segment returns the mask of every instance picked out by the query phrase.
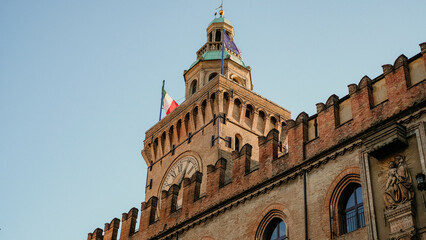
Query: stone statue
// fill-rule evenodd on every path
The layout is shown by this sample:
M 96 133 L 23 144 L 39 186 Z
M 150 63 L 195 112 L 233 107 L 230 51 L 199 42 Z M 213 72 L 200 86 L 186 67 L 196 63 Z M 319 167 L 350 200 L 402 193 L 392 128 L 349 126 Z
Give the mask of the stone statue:
M 414 193 L 412 187 L 413 186 L 411 176 L 406 166 L 403 156 L 398 155 L 394 157 L 394 161 L 389 162 L 389 170 L 387 176 L 387 180 L 385 188 L 384 199 L 385 207 L 388 209 L 396 208 L 400 204 L 407 202 L 413 199 Z

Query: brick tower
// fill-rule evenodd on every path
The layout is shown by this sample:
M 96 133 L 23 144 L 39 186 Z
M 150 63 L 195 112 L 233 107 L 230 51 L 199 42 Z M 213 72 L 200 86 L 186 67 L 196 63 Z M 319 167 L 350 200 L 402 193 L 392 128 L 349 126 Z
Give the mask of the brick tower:
M 263 136 L 274 128 L 280 132 L 279 136 L 280 154 L 286 153 L 286 133 L 281 130 L 290 116 L 289 111 L 253 92 L 253 85 L 251 77 L 251 68 L 245 65 L 239 52 L 234 49 L 225 47 L 224 52 L 223 72 L 221 75 L 222 61 L 222 47 L 224 42 L 233 44 L 234 34 L 234 29 L 230 21 L 224 17 L 222 10 L 220 16 L 212 20 L 206 29 L 207 41 L 196 53 L 196 61 L 184 72 L 185 88 L 185 101 L 177 108 L 147 131 L 145 137 L 142 155 L 148 166 L 148 172 L 145 198 L 147 202 L 152 196 L 158 197 L 157 210 L 157 218 L 161 213 L 161 200 L 163 192 L 169 191 L 174 184 L 174 196 L 177 200 L 176 209 L 181 208 L 183 191 L 181 186 L 184 178 L 190 178 L 198 171 L 198 175 L 193 178 L 201 182 L 200 191 L 201 196 L 207 191 L 206 181 L 207 166 L 215 163 L 222 158 L 228 161 L 224 184 L 231 179 L 232 171 L 232 152 L 239 149 L 247 143 L 253 146 L 252 152 L 254 157 L 251 161 L 251 168 L 257 168 L 259 151 L 258 146 L 258 137 Z

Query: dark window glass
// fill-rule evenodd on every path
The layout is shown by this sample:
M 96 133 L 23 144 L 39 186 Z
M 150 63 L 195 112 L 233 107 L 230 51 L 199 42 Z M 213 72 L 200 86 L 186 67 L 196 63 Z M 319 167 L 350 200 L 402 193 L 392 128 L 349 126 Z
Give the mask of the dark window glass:
M 215 41 L 219 42 L 220 40 L 221 42 L 221 31 L 219 30 L 216 31 Z
M 285 240 L 289 239 L 287 237 L 286 224 L 281 220 L 282 219 L 277 218 L 273 219 L 267 228 L 266 234 L 264 239 L 269 240 Z
M 235 150 L 238 151 L 239 151 L 240 145 L 239 147 L 240 143 L 240 140 L 238 136 L 235 136 Z
M 213 73 L 209 75 L 209 81 L 210 81 L 217 76 L 217 73 Z
M 192 84 L 191 93 L 194 94 L 196 92 L 197 88 L 197 83 L 195 80 Z
M 341 229 L 342 233 L 348 233 L 356 230 L 365 226 L 364 212 L 361 186 L 355 184 L 349 186 L 343 196 L 343 201 L 341 205 L 343 207 L 340 212 L 341 218 Z

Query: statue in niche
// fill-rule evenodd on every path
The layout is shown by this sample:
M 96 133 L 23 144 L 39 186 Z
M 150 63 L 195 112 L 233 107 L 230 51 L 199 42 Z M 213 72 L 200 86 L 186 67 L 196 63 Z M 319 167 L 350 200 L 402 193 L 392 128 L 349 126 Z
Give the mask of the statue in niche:
M 387 180 L 385 188 L 384 201 L 386 209 L 391 209 L 395 208 L 400 204 L 405 203 L 413 199 L 414 196 L 412 180 L 411 176 L 405 163 L 404 157 L 400 155 L 394 156 L 394 160 L 389 163 L 389 168 L 387 176 Z

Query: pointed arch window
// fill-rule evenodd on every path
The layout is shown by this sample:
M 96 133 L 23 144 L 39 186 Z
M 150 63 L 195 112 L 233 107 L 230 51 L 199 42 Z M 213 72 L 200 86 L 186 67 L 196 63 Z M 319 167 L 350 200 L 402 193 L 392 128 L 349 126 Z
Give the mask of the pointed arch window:
M 356 230 L 365 226 L 364 211 L 362 194 L 362 190 L 360 184 L 350 184 L 344 191 L 339 202 L 339 211 L 340 231 L 342 234 L 351 232 Z
M 361 228 L 365 227 L 365 222 L 362 189 L 359 170 L 356 166 L 345 170 L 337 176 L 330 186 L 326 198 L 326 202 L 329 202 L 330 231 L 331 235 L 330 238 L 352 232 Z
M 288 239 L 287 234 L 287 227 L 284 221 L 283 221 L 279 218 L 274 218 L 269 224 L 267 228 L 263 239 L 268 240 L 286 240 Z

